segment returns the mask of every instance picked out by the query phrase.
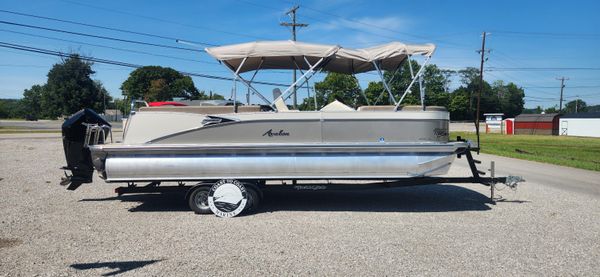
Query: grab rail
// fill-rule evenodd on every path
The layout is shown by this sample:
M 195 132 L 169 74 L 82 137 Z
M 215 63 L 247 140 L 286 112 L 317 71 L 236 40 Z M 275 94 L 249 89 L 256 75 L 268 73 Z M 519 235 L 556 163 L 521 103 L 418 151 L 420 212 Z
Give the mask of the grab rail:
M 102 144 L 104 144 L 107 137 L 106 132 L 108 131 L 110 135 L 111 143 L 113 142 L 112 130 L 111 126 L 107 125 L 90 124 L 86 123 L 81 123 L 86 126 L 86 131 L 84 143 L 84 147 L 87 147 L 91 145 L 95 145 L 99 144 L 101 137 L 102 139 Z

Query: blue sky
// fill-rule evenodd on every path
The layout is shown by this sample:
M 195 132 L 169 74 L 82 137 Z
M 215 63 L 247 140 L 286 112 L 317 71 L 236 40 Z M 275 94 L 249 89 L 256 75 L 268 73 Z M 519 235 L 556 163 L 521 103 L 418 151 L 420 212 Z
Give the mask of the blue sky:
M 491 32 L 486 44 L 491 51 L 485 67 L 502 69 L 486 72 L 485 79 L 489 81 L 502 80 L 516 83 L 526 89 L 526 107 L 558 105 L 559 83 L 555 78 L 561 76 L 569 77 L 565 91 L 565 100 L 573 100 L 578 95 L 589 104 L 600 104 L 600 19 L 598 14 L 600 1 L 435 1 L 360 1 L 338 0 L 323 1 L 241 0 L 206 1 L 106 1 L 52 0 L 0 1 L 0 9 L 184 39 L 221 45 L 258 40 L 281 40 L 290 38 L 289 29 L 279 26 L 279 22 L 290 20 L 283 12 L 296 3 L 301 6 L 298 17 L 299 22 L 311 24 L 298 32 L 298 40 L 311 42 L 337 44 L 349 47 L 366 47 L 395 40 L 410 43 L 434 43 L 439 47 L 432 61 L 442 68 L 456 69 L 479 66 L 479 56 L 475 51 L 481 46 L 481 31 Z M 59 33 L 4 24 L 0 24 L 0 42 L 18 44 L 66 52 L 76 51 L 86 55 L 136 64 L 169 66 L 182 71 L 230 77 L 230 73 L 205 53 L 144 46 Z M 20 98 L 24 89 L 45 82 L 47 72 L 59 58 L 24 52 L 12 49 L 0 48 L 0 98 Z M 168 40 L 123 33 L 0 12 L 0 20 L 4 21 L 182 47 L 195 47 Z M 121 97 L 120 85 L 128 76 L 131 69 L 110 65 L 96 64 L 94 78 L 100 80 L 114 97 Z M 193 77 L 196 85 L 201 90 L 211 90 L 229 96 L 232 82 Z M 291 75 L 285 71 L 260 72 L 256 79 L 266 81 L 289 82 Z M 377 76 L 363 73 L 359 78 L 363 87 Z M 505 68 L 546 68 L 542 70 L 509 71 Z M 109 48 L 105 46 L 150 53 L 154 55 L 128 52 Z M 272 87 L 258 87 L 268 96 Z M 451 86 L 456 88 L 459 84 L 456 79 Z M 307 92 L 301 91 L 300 98 Z

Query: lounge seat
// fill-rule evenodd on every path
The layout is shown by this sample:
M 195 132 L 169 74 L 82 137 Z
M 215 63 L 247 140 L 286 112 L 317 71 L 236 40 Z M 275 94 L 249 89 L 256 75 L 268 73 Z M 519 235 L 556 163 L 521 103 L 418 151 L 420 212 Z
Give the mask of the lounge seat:
M 141 107 L 139 112 L 150 111 L 175 112 L 181 112 L 203 114 L 221 114 L 234 113 L 234 106 L 160 106 L 158 107 Z M 257 105 L 251 105 L 249 106 L 238 106 L 238 113 L 257 112 L 261 112 L 261 107 Z
M 378 106 L 362 106 L 357 109 L 359 111 L 367 112 L 372 111 L 393 111 L 395 107 L 394 105 L 380 105 Z M 408 105 L 406 106 L 400 106 L 398 110 L 399 111 L 421 111 L 422 107 L 418 105 Z M 425 110 L 428 111 L 447 111 L 445 107 L 439 106 L 426 106 Z

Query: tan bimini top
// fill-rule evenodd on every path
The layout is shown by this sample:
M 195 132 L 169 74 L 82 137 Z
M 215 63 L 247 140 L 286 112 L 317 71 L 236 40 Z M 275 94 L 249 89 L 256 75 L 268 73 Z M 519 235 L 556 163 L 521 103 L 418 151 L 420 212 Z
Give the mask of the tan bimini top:
M 239 71 L 240 73 L 262 69 L 308 69 L 322 58 L 326 59 L 319 67 L 326 71 L 349 74 L 361 73 L 376 70 L 373 61 L 378 62 L 380 70 L 396 70 L 409 55 L 418 55 L 431 56 L 435 50 L 435 45 L 431 44 L 419 45 L 409 45 L 398 42 L 393 42 L 369 48 L 357 49 L 344 48 L 337 45 L 327 45 L 288 41 L 260 41 L 254 42 L 207 48 L 206 52 L 227 66 L 234 71 L 238 70 L 244 59 L 246 59 Z

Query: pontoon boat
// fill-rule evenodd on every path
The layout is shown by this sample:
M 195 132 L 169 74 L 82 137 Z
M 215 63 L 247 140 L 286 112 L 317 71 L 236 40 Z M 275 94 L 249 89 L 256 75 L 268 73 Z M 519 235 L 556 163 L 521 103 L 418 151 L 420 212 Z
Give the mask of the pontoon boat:
M 267 180 L 317 180 L 352 179 L 393 180 L 425 177 L 446 174 L 456 155 L 464 152 L 470 146 L 464 141 L 449 141 L 449 114 L 443 107 L 424 107 L 424 91 L 421 86 L 421 106 L 402 106 L 401 102 L 418 80 L 435 49 L 433 45 L 408 45 L 396 42 L 365 49 L 351 49 L 333 45 L 324 45 L 287 41 L 270 41 L 206 48 L 207 52 L 233 72 L 235 81 L 243 84 L 263 101 L 265 105 L 245 105 L 221 106 L 147 107 L 131 114 L 124 128 L 122 141 L 107 143 L 110 128 L 108 123 L 96 119 L 90 110 L 83 111 L 63 126 L 68 167 L 74 174 L 64 182 L 74 189 L 82 183 L 91 182 L 92 165 L 107 182 L 122 182 L 130 184 L 145 182 L 156 185 L 162 182 L 216 182 L 220 180 L 234 180 L 248 184 L 263 184 Z M 318 111 L 303 111 L 289 110 L 285 103 L 296 87 L 301 87 L 316 73 L 321 71 L 354 74 L 376 71 L 383 80 L 385 91 L 395 104 L 388 106 L 363 106 L 355 109 L 337 101 L 328 104 Z M 299 70 L 303 75 L 271 102 L 253 86 L 254 78 L 260 70 Z M 414 56 L 422 56 L 426 61 L 416 73 L 411 70 L 413 79 L 398 101 L 383 76 L 383 70 L 396 71 Z M 243 78 L 242 73 L 252 73 L 251 78 Z M 71 136 L 80 141 L 68 141 Z M 79 127 L 84 122 L 87 128 Z

